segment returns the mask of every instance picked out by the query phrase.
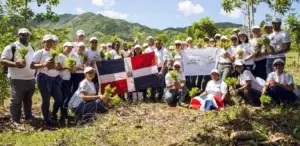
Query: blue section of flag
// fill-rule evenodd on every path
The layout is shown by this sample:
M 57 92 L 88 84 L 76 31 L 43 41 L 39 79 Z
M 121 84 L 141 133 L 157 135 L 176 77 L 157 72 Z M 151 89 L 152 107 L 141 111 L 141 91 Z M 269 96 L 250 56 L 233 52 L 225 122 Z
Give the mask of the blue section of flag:
M 138 77 L 134 78 L 135 87 L 136 91 L 142 90 L 146 89 L 150 87 L 157 87 L 162 86 L 162 84 L 159 79 L 157 74 L 149 74 L 151 75 L 141 76 L 143 77 Z
M 96 63 L 99 74 L 99 76 L 109 74 L 111 74 L 123 72 L 127 71 L 125 69 L 124 59 L 122 57 L 121 59 L 109 60 L 97 61 Z

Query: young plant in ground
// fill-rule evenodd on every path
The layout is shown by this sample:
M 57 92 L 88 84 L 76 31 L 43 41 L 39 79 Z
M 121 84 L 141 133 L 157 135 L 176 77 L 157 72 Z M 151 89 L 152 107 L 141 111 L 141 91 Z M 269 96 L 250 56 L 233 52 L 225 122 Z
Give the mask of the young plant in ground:
M 114 105 L 112 106 L 119 104 L 121 101 L 121 99 L 117 94 L 115 95 L 111 98 L 112 100 L 111 101 L 111 105 Z
M 111 96 L 115 93 L 116 87 L 112 88 L 110 84 L 108 85 L 106 85 L 104 91 L 104 95 L 106 98 L 113 97 Z
M 196 95 L 199 91 L 200 89 L 197 87 L 192 88 L 189 92 L 189 95 L 191 98 L 196 96 Z
M 265 105 L 270 105 L 272 100 L 270 96 L 266 95 L 262 95 L 260 98 L 261 103 Z

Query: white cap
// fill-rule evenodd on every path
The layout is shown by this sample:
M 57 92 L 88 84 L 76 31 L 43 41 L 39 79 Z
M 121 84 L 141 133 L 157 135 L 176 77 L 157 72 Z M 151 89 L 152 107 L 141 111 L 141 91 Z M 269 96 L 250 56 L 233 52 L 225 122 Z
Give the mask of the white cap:
M 214 73 L 220 74 L 219 70 L 215 69 L 214 68 L 211 72 L 211 74 Z
M 63 45 L 63 47 L 73 47 L 73 44 L 70 42 L 65 42 Z
M 233 32 L 241 31 L 237 28 L 235 28 L 234 27 Z
M 107 47 L 107 45 L 105 44 L 101 44 L 100 47 Z
M 85 44 L 83 42 L 79 42 L 77 45 L 78 47 L 83 46 L 85 47 Z
M 221 34 L 216 34 L 215 37 L 221 37 Z
M 99 40 L 95 37 L 91 37 L 89 41 L 90 41 L 90 42 L 94 40 L 98 41 Z
M 245 64 L 244 61 L 241 60 L 237 60 L 233 63 L 237 66 L 243 66 Z
M 170 51 L 171 50 L 174 50 L 175 48 L 175 46 L 169 46 Z
M 86 74 L 86 73 L 91 71 L 95 69 L 89 66 L 84 69 L 84 74 Z
M 187 46 L 187 42 L 183 41 L 181 41 L 181 44 L 186 44 Z
M 177 40 L 176 39 L 175 44 L 181 44 L 183 43 L 179 40 Z
M 149 36 L 145 39 L 148 41 L 151 39 L 155 39 L 151 36 Z
M 175 61 L 173 65 L 173 66 L 177 65 L 181 66 L 181 65 L 180 61 Z
M 268 23 L 267 23 L 263 26 L 266 27 L 272 27 L 272 24 Z
M 241 35 L 246 35 L 248 34 L 244 31 L 242 31 L 238 33 L 239 37 Z
M 141 46 L 137 44 L 137 45 L 134 46 L 134 49 L 139 48 L 143 48 Z
M 228 40 L 227 36 L 223 36 L 222 35 L 221 40 Z
M 54 40 L 52 35 L 46 35 L 43 37 L 43 41 Z
M 279 58 L 277 59 L 273 62 L 273 66 L 278 63 L 280 63 L 284 64 L 284 60 L 283 60 Z
M 209 41 L 215 41 L 215 39 L 214 38 L 210 38 Z
M 281 23 L 283 21 L 279 18 L 273 18 L 272 21 L 272 23 Z
M 112 43 L 107 43 L 107 47 L 110 47 L 108 46 L 112 47 Z
M 148 47 L 148 45 L 149 44 L 145 43 L 141 46 L 144 48 Z
M 27 34 L 25 33 L 31 34 L 29 30 L 26 28 L 22 28 L 18 31 L 18 35 L 21 34 Z
M 77 36 L 84 35 L 85 35 L 85 34 L 84 30 L 77 30 L 76 34 Z
M 252 31 L 255 29 L 259 29 L 261 28 L 257 25 L 253 25 L 255 26 L 252 26 Z
M 58 37 L 55 35 L 52 36 L 54 41 L 59 41 Z
M 193 37 L 188 37 L 186 40 L 186 42 L 194 40 L 191 38 Z

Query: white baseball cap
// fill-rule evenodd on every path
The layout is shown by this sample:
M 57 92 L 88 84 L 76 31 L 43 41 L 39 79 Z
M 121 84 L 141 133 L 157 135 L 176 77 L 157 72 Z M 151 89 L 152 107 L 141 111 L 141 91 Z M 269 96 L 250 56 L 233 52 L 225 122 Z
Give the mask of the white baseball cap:
M 101 44 L 100 47 L 107 47 L 107 45 L 105 44 Z
M 85 35 L 85 34 L 84 30 L 77 30 L 76 34 L 77 36 L 84 35 Z
M 54 40 L 52 35 L 46 35 L 43 37 L 43 41 Z
M 58 37 L 55 35 L 52 36 L 54 41 L 59 41 Z
M 211 74 L 214 73 L 220 74 L 219 70 L 215 69 L 213 69 L 212 71 L 211 69 Z
M 79 42 L 77 45 L 78 47 L 83 46 L 85 47 L 85 44 L 83 42 Z
M 254 29 L 259 29 L 261 28 L 257 25 L 252 26 L 252 30 L 251 28 L 252 32 Z
M 275 16 L 272 20 L 272 23 L 281 23 L 282 21 L 280 18 L 276 17 Z
M 112 43 L 107 43 L 107 47 L 112 47 Z
M 244 61 L 241 60 L 237 60 L 233 63 L 237 66 L 243 66 L 245 64 Z
M 155 39 L 151 36 L 149 36 L 145 39 L 148 41 L 152 39 Z
M 238 36 L 242 35 L 246 35 L 248 34 L 244 31 L 242 31 L 238 33 Z
M 186 42 L 194 40 L 191 38 L 193 37 L 188 37 L 186 40 Z
M 63 47 L 73 47 L 73 44 L 70 42 L 65 42 L 63 45 Z
M 89 41 L 90 41 L 90 42 L 94 40 L 98 41 L 99 40 L 95 37 L 91 37 Z
M 227 36 L 223 36 L 222 35 L 221 40 L 228 40 Z
M 84 69 L 84 74 L 85 74 L 91 71 L 94 71 L 95 69 L 89 66 Z
M 134 49 L 139 48 L 143 48 L 141 46 L 137 44 L 137 45 L 134 46 Z
M 214 38 L 210 38 L 209 41 L 212 42 L 210 41 L 215 41 L 215 39 Z
M 21 34 L 27 34 L 25 33 L 31 34 L 29 30 L 26 28 L 22 28 L 18 31 L 18 35 Z
M 216 34 L 215 37 L 221 37 L 221 34 Z
M 241 31 L 237 28 L 235 28 L 234 27 L 233 32 Z
M 280 63 L 284 64 L 284 60 L 283 60 L 279 58 L 277 59 L 273 62 L 273 66 L 278 63 Z
M 181 66 L 181 65 L 180 61 L 175 61 L 173 65 L 173 66 L 177 65 Z
M 183 43 L 179 40 L 177 40 L 176 39 L 175 44 L 181 44 Z
M 268 23 L 267 23 L 263 26 L 266 27 L 272 27 L 272 24 Z

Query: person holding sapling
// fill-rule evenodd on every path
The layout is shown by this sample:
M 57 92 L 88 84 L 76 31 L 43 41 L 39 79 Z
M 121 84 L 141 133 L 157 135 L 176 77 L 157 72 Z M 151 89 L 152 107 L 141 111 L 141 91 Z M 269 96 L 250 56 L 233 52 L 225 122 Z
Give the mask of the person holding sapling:
M 217 69 L 213 69 L 211 72 L 211 76 L 212 80 L 208 82 L 208 83 L 204 92 L 199 96 L 192 99 L 190 107 L 195 108 L 199 110 L 205 111 L 221 108 L 225 107 L 224 106 L 224 102 L 223 102 L 226 97 L 228 92 L 227 85 L 225 82 L 220 79 L 220 74 L 218 70 Z M 203 101 L 205 102 L 200 102 L 198 101 Z
M 271 51 L 267 57 L 267 61 L 266 66 L 267 70 L 267 74 L 270 74 L 272 71 L 273 73 L 273 62 L 277 59 L 281 59 L 285 61 L 286 55 L 286 54 L 290 49 L 291 44 L 290 35 L 286 32 L 281 30 L 281 19 L 279 18 L 274 18 L 272 21 L 273 33 L 269 35 L 271 49 L 275 51 Z
M 269 39 L 265 36 L 261 36 L 261 32 L 260 27 L 255 25 L 255 26 L 252 27 L 252 31 L 253 37 L 250 41 L 250 42 L 254 49 L 254 57 L 255 67 L 253 71 L 253 75 L 260 78 L 265 80 L 267 75 L 266 72 L 266 56 L 267 52 L 266 48 L 269 47 Z
M 51 120 L 56 120 L 57 118 L 57 113 L 63 102 L 63 96 L 61 88 L 62 79 L 59 75 L 59 71 L 57 70 L 60 66 L 55 63 L 56 58 L 58 54 L 55 50 L 52 50 L 54 41 L 52 35 L 45 35 L 43 38 L 43 43 L 44 47 L 40 50 L 36 51 L 33 57 L 31 65 L 31 69 L 35 69 L 38 71 L 37 76 L 37 82 L 38 88 L 42 97 L 42 106 L 41 104 L 42 112 L 45 124 L 46 127 L 50 127 L 54 126 L 54 125 L 53 121 L 51 121 L 49 115 L 50 115 L 49 111 L 50 103 L 50 97 L 53 96 L 55 103 L 54 101 L 53 110 L 51 116 Z
M 30 66 L 34 52 L 34 48 L 29 44 L 30 36 L 31 34 L 27 28 L 21 28 L 18 32 L 18 40 L 11 44 L 5 47 L 1 55 L 1 64 L 7 67 L 9 82 L 10 80 L 10 101 L 9 108 L 12 119 L 13 124 L 18 125 L 21 121 L 21 112 L 22 104 L 24 111 L 25 121 L 29 121 L 33 119 L 32 112 L 32 97 L 34 93 L 35 89 L 35 79 L 34 75 L 35 71 L 29 68 Z
M 178 101 L 180 106 L 182 106 L 186 107 L 188 105 L 184 103 L 186 99 L 186 96 L 188 92 L 188 90 L 185 84 L 186 78 L 185 80 L 185 75 L 180 71 L 181 65 L 179 61 L 175 61 L 173 65 L 173 71 L 168 72 L 165 79 L 166 83 L 166 87 L 167 87 L 165 95 L 165 99 L 168 105 L 172 107 L 176 106 Z
M 245 63 L 246 69 L 252 72 L 254 66 L 254 62 L 253 58 L 254 54 L 253 47 L 249 42 L 249 39 L 246 32 L 242 31 L 243 32 L 239 32 L 238 39 L 239 37 L 240 43 L 234 52 L 235 56 L 235 61 L 244 61 Z
M 98 39 L 95 37 L 91 37 L 90 40 L 90 49 L 87 49 L 86 54 L 88 58 L 87 61 L 87 65 L 92 66 L 94 66 L 96 61 L 100 61 L 101 59 L 100 51 L 97 49 L 98 43 Z
M 111 55 L 107 57 L 108 59 L 106 60 L 115 59 L 119 59 L 123 57 L 123 52 L 120 50 L 121 44 L 119 41 L 114 41 L 112 44 L 112 49 L 111 49 L 107 52 L 110 53 L 106 55 L 110 55 L 109 54 Z
M 237 60 L 235 63 L 235 68 L 239 75 L 238 76 L 238 81 L 236 87 L 236 91 L 244 100 L 252 105 L 256 106 L 260 106 L 260 100 L 259 100 L 261 93 L 263 87 L 262 86 L 256 79 L 253 75 L 249 70 L 246 70 L 246 66 L 244 62 L 240 60 Z
M 234 54 L 233 50 L 237 47 L 238 41 L 236 36 L 231 36 L 230 40 L 232 41 L 228 42 L 223 42 L 226 43 L 226 46 L 222 46 L 225 48 L 221 48 L 220 52 L 219 53 L 219 60 L 218 65 L 217 67 L 220 72 L 221 79 L 224 80 L 229 76 L 232 71 L 233 68 L 232 63 L 234 60 L 234 58 L 232 57 Z
M 95 84 L 94 86 L 93 79 L 94 79 L 96 75 L 96 70 L 91 67 L 86 67 L 84 70 L 85 80 L 81 81 L 79 86 L 77 90 L 73 95 L 71 99 L 68 104 L 68 107 L 74 112 L 78 119 L 83 119 L 90 118 L 91 114 L 102 113 L 107 113 L 108 111 L 106 107 L 104 106 L 105 102 L 105 96 L 98 93 L 96 91 Z
M 55 59 L 55 61 L 57 65 L 56 69 L 59 71 L 59 75 L 62 79 L 61 89 L 62 91 L 63 103 L 61 107 L 61 116 L 59 122 L 60 125 L 65 125 L 65 120 L 67 117 L 67 104 L 70 99 L 72 95 L 71 88 L 71 80 L 70 82 L 71 76 L 71 72 L 75 72 L 76 70 L 76 60 L 75 58 L 71 58 L 71 53 L 73 46 L 73 45 L 71 42 L 67 42 L 63 44 L 62 54 L 61 52 Z M 52 119 L 55 120 L 57 119 Z
M 296 101 L 299 96 L 299 91 L 294 82 L 293 77 L 291 74 L 285 71 L 284 70 L 284 60 L 280 59 L 276 59 L 273 64 L 273 65 L 275 71 L 269 74 L 267 78 L 267 81 L 262 91 L 262 95 L 266 95 L 270 96 L 273 101 L 278 104 L 279 104 L 285 101 L 290 102 L 292 103 Z
M 71 72 L 71 77 L 70 82 L 71 80 L 71 86 L 72 94 L 76 93 L 75 92 L 78 88 L 79 83 L 84 79 L 84 74 L 83 72 L 85 67 L 87 63 L 88 58 L 86 54 L 85 53 L 85 44 L 82 42 L 81 42 L 77 44 L 77 49 L 75 53 L 71 54 L 71 57 L 76 59 L 76 70 L 75 72 Z
M 79 44 L 80 43 L 84 42 L 85 38 L 85 34 L 84 30 L 77 30 L 76 33 L 76 40 L 77 41 L 73 42 L 73 45 L 72 54 L 76 52 L 77 50 L 77 48 Z

